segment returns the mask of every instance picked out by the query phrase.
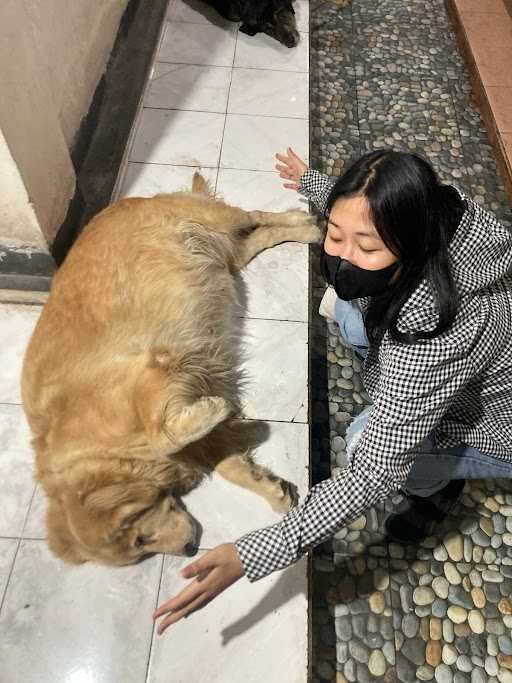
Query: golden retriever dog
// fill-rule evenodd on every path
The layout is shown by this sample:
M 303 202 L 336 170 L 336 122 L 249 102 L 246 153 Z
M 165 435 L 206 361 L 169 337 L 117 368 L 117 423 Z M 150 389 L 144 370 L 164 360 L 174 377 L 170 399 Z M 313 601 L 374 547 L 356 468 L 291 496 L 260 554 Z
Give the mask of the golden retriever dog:
M 92 561 L 112 565 L 130 564 L 153 552 L 192 555 L 197 551 L 198 527 L 179 500 L 214 469 L 226 479 L 261 495 L 277 512 L 284 513 L 295 503 L 295 488 L 252 460 L 238 405 L 241 380 L 239 352 L 240 314 L 235 276 L 260 251 L 285 241 L 318 242 L 321 235 L 312 218 L 298 209 L 281 213 L 247 212 L 214 198 L 201 175 L 195 174 L 191 192 L 123 199 L 103 210 L 89 222 L 55 275 L 50 294 L 26 351 L 22 376 L 22 396 L 36 455 L 36 476 L 48 497 L 47 526 L 49 546 L 56 555 L 72 564 Z

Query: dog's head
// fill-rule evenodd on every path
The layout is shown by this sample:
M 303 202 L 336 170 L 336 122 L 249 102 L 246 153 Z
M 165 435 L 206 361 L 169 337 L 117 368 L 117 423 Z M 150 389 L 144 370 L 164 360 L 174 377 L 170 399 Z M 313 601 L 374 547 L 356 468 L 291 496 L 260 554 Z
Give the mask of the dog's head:
M 64 492 L 58 499 L 50 495 L 47 516 L 48 542 L 54 553 L 66 561 L 77 564 L 88 560 L 108 565 L 122 565 L 135 563 L 147 555 L 162 552 L 178 555 L 192 555 L 196 553 L 198 530 L 194 521 L 174 498 L 153 483 L 128 477 L 112 476 L 102 479 L 90 477 L 75 489 Z
M 274 38 L 279 42 L 290 48 L 298 44 L 299 39 L 292 2 L 285 0 L 267 0 L 267 2 L 258 3 L 253 0 L 240 0 L 240 16 L 242 23 L 240 30 L 250 35 L 254 35 L 259 32 L 263 32 Z

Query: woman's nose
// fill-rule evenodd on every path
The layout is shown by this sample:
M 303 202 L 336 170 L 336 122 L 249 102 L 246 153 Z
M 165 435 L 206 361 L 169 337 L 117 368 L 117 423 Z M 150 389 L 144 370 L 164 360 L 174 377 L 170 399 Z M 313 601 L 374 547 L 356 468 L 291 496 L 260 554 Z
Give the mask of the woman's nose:
M 336 245 L 335 248 L 331 249 L 327 252 L 329 255 L 338 257 L 349 262 L 353 263 L 353 250 L 347 243 L 342 245 Z

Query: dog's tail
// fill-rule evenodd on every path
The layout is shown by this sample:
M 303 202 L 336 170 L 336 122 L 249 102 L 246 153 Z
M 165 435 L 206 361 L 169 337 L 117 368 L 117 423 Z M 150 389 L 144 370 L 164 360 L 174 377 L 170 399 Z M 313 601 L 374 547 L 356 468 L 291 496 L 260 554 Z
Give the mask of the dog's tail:
M 195 193 L 202 194 L 208 197 L 214 197 L 214 192 L 211 187 L 207 180 L 197 171 L 193 174 L 192 187 L 192 192 Z

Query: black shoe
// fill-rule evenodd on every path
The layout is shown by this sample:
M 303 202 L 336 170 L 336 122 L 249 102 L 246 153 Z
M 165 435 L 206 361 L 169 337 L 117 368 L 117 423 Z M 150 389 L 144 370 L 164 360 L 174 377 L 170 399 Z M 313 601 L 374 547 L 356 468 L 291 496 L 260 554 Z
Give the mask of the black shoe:
M 385 522 L 385 528 L 388 540 L 401 544 L 414 544 L 431 535 L 436 525 L 443 521 L 453 509 L 460 497 L 465 483 L 464 479 L 451 480 L 443 489 L 428 497 L 421 497 L 413 495 L 407 495 L 399 505 L 396 512 L 389 515 Z

